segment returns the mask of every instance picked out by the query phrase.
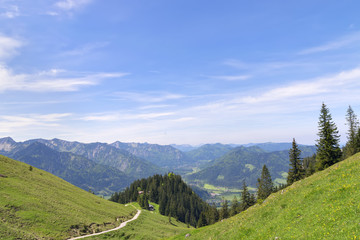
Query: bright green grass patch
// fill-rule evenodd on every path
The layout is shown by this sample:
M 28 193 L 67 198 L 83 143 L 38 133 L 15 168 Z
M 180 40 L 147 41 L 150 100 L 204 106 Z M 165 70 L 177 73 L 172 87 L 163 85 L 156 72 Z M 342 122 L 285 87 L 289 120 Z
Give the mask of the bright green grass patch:
M 246 211 L 224 221 L 213 225 L 191 231 L 191 235 L 188 239 L 276 239 L 358 239 L 360 236 L 360 201 L 360 153 L 354 156 L 308 178 L 295 183 L 291 186 L 277 193 L 273 194 L 260 205 L 257 204 Z M 184 239 L 184 234 L 172 238 L 175 239 Z
M 218 175 L 217 180 L 224 180 L 224 176 L 222 175 Z
M 8 177 L 0 177 L 0 239 L 14 239 L 18 238 L 25 239 L 63 239 L 80 234 L 93 223 L 91 230 L 95 231 L 112 228 L 120 223 L 115 219 L 124 220 L 130 218 L 136 213 L 135 209 L 108 201 L 78 188 L 51 174 L 33 167 L 31 172 L 28 165 L 5 157 L 0 155 L 0 174 Z
M 227 192 L 241 192 L 241 190 L 240 189 L 232 188 L 223 187 L 211 185 L 212 184 L 204 184 L 203 188 L 205 189 L 214 192 L 212 191 Z
M 274 183 L 278 185 L 279 184 L 286 184 L 287 182 L 287 180 L 282 178 L 276 178 L 274 181 Z
M 151 203 L 155 207 L 155 211 L 151 211 L 143 210 L 140 215 L 137 219 L 129 223 L 123 228 L 119 230 L 89 238 L 88 239 L 127 239 L 159 239 L 168 238 L 175 235 L 183 233 L 185 234 L 189 232 L 192 228 L 188 228 L 186 224 L 177 221 L 173 218 L 171 218 L 171 222 L 169 222 L 169 218 L 160 214 L 158 211 L 158 205 Z M 136 203 L 132 203 L 136 208 L 140 209 L 139 205 Z
M 245 167 L 249 169 L 251 171 L 253 171 L 255 168 L 255 166 L 251 164 L 245 164 Z

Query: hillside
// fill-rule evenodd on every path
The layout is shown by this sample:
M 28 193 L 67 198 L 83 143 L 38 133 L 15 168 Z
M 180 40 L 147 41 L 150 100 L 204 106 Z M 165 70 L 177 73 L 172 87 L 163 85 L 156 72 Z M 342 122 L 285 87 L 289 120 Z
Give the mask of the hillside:
M 93 237 L 87 238 L 96 240 L 103 239 L 112 239 L 116 240 L 120 239 L 143 240 L 143 239 L 150 240 L 162 239 L 166 238 L 183 233 L 187 233 L 192 227 L 188 228 L 186 224 L 180 222 L 173 218 L 169 222 L 169 217 L 161 215 L 158 210 L 159 208 L 157 204 L 151 203 L 156 209 L 154 211 L 150 211 L 142 210 L 142 212 L 138 219 L 129 223 L 126 227 L 117 231 Z M 139 205 L 137 203 L 133 203 L 136 207 L 140 209 Z
M 308 178 L 295 183 L 291 186 L 281 191 L 271 195 L 262 205 L 256 205 L 244 212 L 217 224 L 191 231 L 191 235 L 188 239 L 299 239 L 358 239 L 360 235 L 359 219 L 360 209 L 359 198 L 360 200 L 360 153 L 354 156 Z M 178 236 L 172 239 L 184 239 L 185 234 Z
M 76 235 L 82 232 L 90 232 L 102 229 L 112 228 L 119 225 L 120 221 L 130 218 L 135 212 L 134 208 L 111 202 L 78 188 L 59 178 L 51 174 L 34 167 L 31 169 L 29 165 L 0 155 L 0 239 L 64 239 Z M 119 221 L 115 221 L 118 217 Z
M 187 157 L 184 153 L 177 149 L 169 145 L 163 145 L 143 143 L 123 143 L 118 141 L 111 144 L 113 146 L 119 149 L 123 149 L 136 156 L 146 160 L 158 166 L 168 169 L 172 169 L 177 168 L 191 162 L 191 159 Z
M 145 177 L 158 173 L 164 173 L 165 171 L 159 167 L 124 150 L 115 147 L 105 143 L 91 143 L 87 144 L 78 142 L 71 142 L 58 139 L 47 140 L 43 139 L 34 139 L 23 142 L 16 142 L 9 137 L 0 139 L 0 154 L 7 156 L 11 158 L 31 164 L 62 178 L 86 190 L 90 189 L 99 194 L 104 194 L 108 195 L 115 191 L 118 191 L 129 185 L 135 179 Z
M 38 141 L 58 151 L 65 152 L 70 152 L 79 155 L 83 156 L 98 163 L 116 168 L 128 175 L 137 178 L 146 177 L 158 173 L 163 173 L 164 171 L 159 167 L 153 164 L 148 161 L 138 157 L 132 154 L 125 150 L 117 148 L 108 144 L 104 143 L 88 143 L 88 144 L 77 142 L 71 142 L 63 140 L 57 139 L 47 140 L 41 139 L 29 141 Z
M 31 165 L 53 174 L 87 191 L 90 190 L 94 191 L 96 194 L 109 195 L 115 191 L 117 191 L 126 187 L 135 179 L 128 176 L 114 167 L 99 164 L 82 156 L 67 152 L 59 152 L 52 149 L 39 142 L 34 142 L 27 147 L 15 153 L 12 157 L 17 160 Z
M 289 157 L 288 150 L 268 152 L 256 146 L 248 147 L 241 146 L 231 150 L 223 156 L 210 162 L 207 167 L 196 173 L 186 176 L 186 180 L 192 183 L 205 184 L 205 183 L 217 186 L 226 187 L 239 188 L 244 180 L 245 180 L 247 184 L 253 187 L 256 187 L 257 179 L 260 176 L 263 165 L 266 164 L 270 171 L 273 180 L 277 183 L 284 183 L 284 175 L 285 177 L 289 167 Z M 312 151 L 306 147 L 302 155 L 304 157 L 314 154 L 315 149 Z
M 208 161 L 216 159 L 221 157 L 234 148 L 230 145 L 227 145 L 218 143 L 216 144 L 207 144 L 203 145 L 200 147 L 190 151 L 186 152 L 186 155 L 194 161 L 196 162 L 201 161 Z

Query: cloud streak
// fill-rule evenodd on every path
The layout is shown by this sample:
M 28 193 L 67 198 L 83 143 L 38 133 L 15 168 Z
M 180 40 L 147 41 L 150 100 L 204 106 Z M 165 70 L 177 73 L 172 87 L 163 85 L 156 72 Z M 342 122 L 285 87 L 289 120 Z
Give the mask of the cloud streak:
M 248 79 L 252 77 L 249 75 L 223 75 L 221 76 L 210 76 L 210 78 L 215 79 L 217 79 L 227 81 L 243 81 Z
M 0 117 L 0 132 L 16 132 L 20 127 L 20 129 L 30 127 L 46 127 L 46 128 L 50 127 L 50 128 L 59 126 L 60 122 L 71 115 L 70 113 L 56 113 L 52 114 L 33 114 L 18 116 L 5 115 Z
M 177 100 L 187 97 L 184 95 L 171 93 L 157 92 L 148 93 L 128 92 L 118 92 L 113 95 L 119 100 L 124 100 L 136 102 L 147 103 L 158 103 L 167 101 L 172 100 Z
M 55 6 L 60 9 L 63 10 L 68 11 L 77 9 L 86 5 L 90 3 L 91 3 L 92 0 L 66 0 L 62 1 L 59 1 L 55 3 Z
M 97 85 L 103 80 L 109 78 L 120 78 L 124 76 L 128 75 L 128 73 L 108 73 L 80 74 L 68 72 L 62 70 L 58 70 L 54 69 L 33 74 L 14 74 L 11 69 L 9 69 L 2 65 L 0 65 L 0 92 L 11 91 L 40 92 L 62 92 L 77 91 L 84 87 Z
M 8 5 L 10 6 L 5 6 L 1 8 L 5 10 L 5 11 L 1 13 L 0 14 L 1 17 L 12 19 L 13 18 L 20 16 L 20 14 L 19 7 L 16 5 Z
M 300 55 L 315 54 L 313 53 L 325 52 L 327 51 L 339 49 L 353 44 L 355 43 L 359 43 L 360 41 L 360 32 L 356 32 L 356 33 L 351 34 L 343 37 L 331 42 L 326 43 L 322 45 L 306 49 L 303 50 L 299 52 Z

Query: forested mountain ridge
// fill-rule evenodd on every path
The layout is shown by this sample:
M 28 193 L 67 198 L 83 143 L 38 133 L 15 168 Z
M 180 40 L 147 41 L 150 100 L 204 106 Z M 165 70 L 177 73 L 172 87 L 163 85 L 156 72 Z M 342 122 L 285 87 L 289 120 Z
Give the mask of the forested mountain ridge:
M 41 169 L 53 174 L 87 191 L 90 190 L 98 194 L 107 195 L 124 188 L 135 179 L 127 175 L 113 167 L 99 164 L 82 156 L 67 152 L 59 152 L 50 148 L 39 142 L 33 142 L 28 146 L 18 151 L 12 155 L 13 158 Z
M 98 194 L 108 195 L 116 191 L 123 189 L 131 183 L 135 179 L 149 176 L 155 173 L 163 173 L 164 170 L 123 150 L 101 143 L 85 144 L 77 142 L 70 142 L 58 139 L 49 140 L 39 139 L 35 139 L 22 142 L 16 142 L 9 137 L 0 139 L 0 154 L 25 162 L 54 174 L 85 190 L 91 190 Z
M 274 180 L 284 178 L 283 174 L 288 172 L 289 164 L 289 151 L 287 150 L 281 151 L 267 152 L 259 147 L 254 146 L 248 147 L 241 146 L 236 148 L 235 148 L 223 156 L 210 162 L 205 169 L 195 173 L 186 176 L 187 181 L 192 182 L 197 182 L 208 183 L 216 186 L 237 187 L 241 186 L 242 182 L 245 181 L 249 186 L 256 187 L 257 179 L 261 175 L 261 170 L 264 164 L 268 167 Z M 312 151 L 305 151 L 304 157 L 315 153 L 315 147 Z M 308 147 L 304 148 L 308 150 Z
M 187 157 L 183 152 L 169 145 L 163 145 L 143 143 L 125 143 L 117 141 L 109 145 L 116 147 L 116 148 L 125 150 L 138 157 L 145 159 L 150 162 L 159 166 L 167 169 L 171 169 L 175 168 L 191 163 L 192 159 Z
M 88 144 L 77 142 L 71 142 L 57 139 L 48 140 L 40 139 L 35 141 L 41 142 L 50 147 L 56 150 L 64 152 L 71 152 L 85 157 L 101 164 L 117 168 L 118 169 L 128 175 L 132 176 L 136 178 L 146 177 L 160 172 L 165 172 L 162 170 L 157 166 L 153 164 L 148 161 L 135 156 L 127 151 L 120 149 L 105 143 L 88 143 Z
M 199 147 L 190 151 L 186 152 L 186 155 L 194 161 L 207 161 L 216 159 L 224 155 L 234 148 L 230 145 L 228 145 L 217 143 L 215 144 L 206 144 Z

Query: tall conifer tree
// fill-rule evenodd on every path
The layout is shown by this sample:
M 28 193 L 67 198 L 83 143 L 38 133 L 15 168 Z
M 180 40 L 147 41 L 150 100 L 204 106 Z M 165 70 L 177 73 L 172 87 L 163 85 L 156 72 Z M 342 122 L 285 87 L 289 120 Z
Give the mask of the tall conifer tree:
M 235 195 L 231 204 L 231 206 L 230 215 L 233 216 L 239 213 L 240 207 L 240 205 L 236 196 Z
M 347 124 L 349 128 L 347 134 L 348 141 L 344 147 L 343 156 L 344 159 L 351 156 L 360 151 L 360 142 L 358 138 L 359 124 L 357 117 L 351 107 L 352 106 L 349 106 L 347 111 L 346 118 Z
M 225 199 L 223 199 L 223 203 L 220 213 L 220 219 L 225 219 L 229 217 L 230 216 L 228 206 L 228 201 Z
M 243 211 L 250 207 L 250 206 L 254 204 L 253 201 L 254 201 L 251 196 L 250 192 L 249 192 L 245 181 L 244 180 L 243 185 L 241 197 L 241 204 L 240 208 L 242 212 Z
M 273 184 L 270 173 L 265 164 L 262 169 L 261 177 L 258 180 L 258 191 L 257 193 L 258 199 L 262 199 L 263 200 L 267 198 L 273 191 Z
M 298 147 L 294 137 L 292 144 L 292 148 L 289 150 L 289 154 L 290 168 L 288 172 L 287 183 L 289 185 L 290 185 L 294 182 L 295 182 L 303 178 L 304 176 L 304 169 L 302 165 L 302 162 L 300 157 L 301 151 Z
M 341 156 L 341 150 L 339 146 L 339 141 L 340 137 L 337 128 L 335 124 L 332 120 L 331 114 L 330 114 L 329 110 L 323 102 L 321 110 L 318 124 L 319 132 L 318 134 L 319 138 L 316 145 L 317 149 L 316 164 L 317 170 L 322 170 L 336 163 L 340 160 Z

